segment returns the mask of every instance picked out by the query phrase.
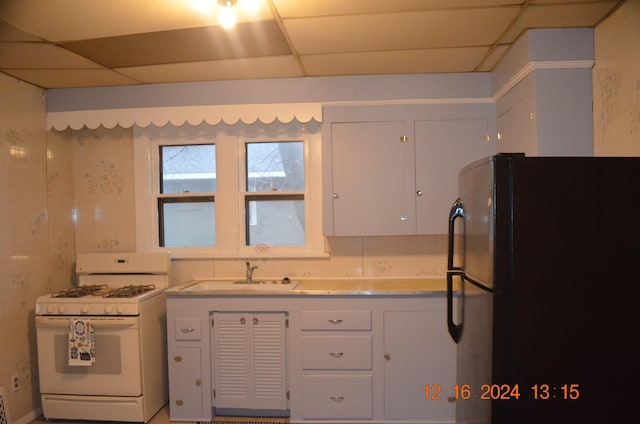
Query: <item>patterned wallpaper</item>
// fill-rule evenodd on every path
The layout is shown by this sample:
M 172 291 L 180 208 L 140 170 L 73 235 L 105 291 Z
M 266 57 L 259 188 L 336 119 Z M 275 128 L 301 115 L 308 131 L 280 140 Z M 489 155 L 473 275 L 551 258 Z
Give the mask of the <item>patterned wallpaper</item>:
M 44 91 L 0 73 L 0 345 L 0 386 L 4 386 L 8 410 L 12 420 L 21 417 L 38 406 L 40 402 L 37 385 L 34 315 L 35 299 L 40 295 L 48 292 L 51 285 L 49 251 L 49 225 L 47 207 L 47 166 L 48 154 L 45 132 L 45 114 Z M 18 376 L 20 390 L 15 392 L 8 386 L 13 376 Z
M 595 57 L 596 61 L 593 71 L 594 151 L 596 156 L 640 156 L 640 48 L 640 0 L 630 0 L 595 29 Z

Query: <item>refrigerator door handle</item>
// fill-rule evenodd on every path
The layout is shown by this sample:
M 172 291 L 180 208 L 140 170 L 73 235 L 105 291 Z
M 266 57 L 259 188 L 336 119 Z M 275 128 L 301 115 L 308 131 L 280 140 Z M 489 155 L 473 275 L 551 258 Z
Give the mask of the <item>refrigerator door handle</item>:
M 453 340 L 457 343 L 460 341 L 463 332 L 464 316 L 464 292 L 462 295 L 460 308 L 461 312 L 461 320 L 460 324 L 454 323 L 453 316 L 453 275 L 464 276 L 464 272 L 447 272 L 447 324 L 449 333 Z M 462 285 L 461 290 L 463 290 Z M 463 281 L 460 282 L 463 284 Z
M 448 270 L 461 270 L 461 267 L 455 267 L 453 263 L 454 259 L 454 228 L 455 220 L 459 218 L 464 218 L 465 214 L 463 202 L 458 198 L 453 204 L 450 211 L 449 217 L 448 240 Z

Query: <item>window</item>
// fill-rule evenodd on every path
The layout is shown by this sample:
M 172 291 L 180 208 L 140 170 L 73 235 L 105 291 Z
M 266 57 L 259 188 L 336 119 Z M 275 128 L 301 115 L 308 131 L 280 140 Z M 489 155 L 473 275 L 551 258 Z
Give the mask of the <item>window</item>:
M 216 241 L 215 222 L 216 160 L 215 144 L 204 145 L 159 145 L 159 188 L 158 203 L 159 247 L 215 246 Z
M 286 141 L 284 142 L 255 142 L 247 143 L 245 148 L 246 156 L 245 176 L 246 190 L 245 201 L 246 245 L 258 245 L 299 246 L 305 244 L 305 229 L 304 196 L 305 183 L 304 176 L 304 145 L 302 141 Z
M 320 129 L 318 124 L 275 123 L 267 125 L 210 126 L 150 128 L 136 128 L 134 132 L 134 149 L 136 157 L 136 221 L 138 249 L 142 251 L 170 250 L 173 257 L 309 257 L 325 256 L 322 232 Z

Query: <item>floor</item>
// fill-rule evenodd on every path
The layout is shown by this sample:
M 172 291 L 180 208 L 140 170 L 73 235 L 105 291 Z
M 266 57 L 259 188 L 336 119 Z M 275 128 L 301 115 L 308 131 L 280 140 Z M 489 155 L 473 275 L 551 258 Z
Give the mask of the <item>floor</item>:
M 288 419 L 270 418 L 260 418 L 254 417 L 250 418 L 240 417 L 216 417 L 214 420 L 214 424 L 240 423 L 243 424 L 281 424 L 288 423 Z M 29 424 L 80 424 L 84 423 L 101 424 L 121 424 L 117 422 L 93 421 L 69 420 L 47 420 L 40 416 Z M 167 404 L 146 424 L 194 424 L 190 422 L 169 421 L 169 409 Z
M 147 424 L 181 424 L 180 422 L 174 421 L 169 421 L 169 409 L 166 404 Z M 47 420 L 40 416 L 29 424 L 67 424 L 65 423 L 74 424 L 78 424 L 92 421 L 88 421 L 70 420 L 69 421 L 63 420 Z M 95 421 L 91 423 L 111 424 L 115 424 L 116 422 Z M 190 423 L 181 423 L 184 424 L 192 424 Z

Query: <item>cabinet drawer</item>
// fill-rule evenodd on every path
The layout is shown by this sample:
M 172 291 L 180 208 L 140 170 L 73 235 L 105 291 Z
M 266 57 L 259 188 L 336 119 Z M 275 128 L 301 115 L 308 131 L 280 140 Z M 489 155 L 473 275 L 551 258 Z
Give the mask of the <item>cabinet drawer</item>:
M 302 330 L 371 330 L 371 311 L 302 311 L 301 316 L 301 326 Z
M 175 319 L 175 340 L 201 340 L 201 324 L 199 319 L 195 318 L 196 319 Z
M 370 375 L 349 375 L 337 376 L 315 375 L 304 375 L 303 380 L 303 417 L 310 419 L 371 419 L 373 415 L 372 410 L 372 379 Z
M 372 340 L 370 335 L 364 336 L 302 336 L 302 361 L 304 369 L 348 369 L 369 370 L 372 366 Z

